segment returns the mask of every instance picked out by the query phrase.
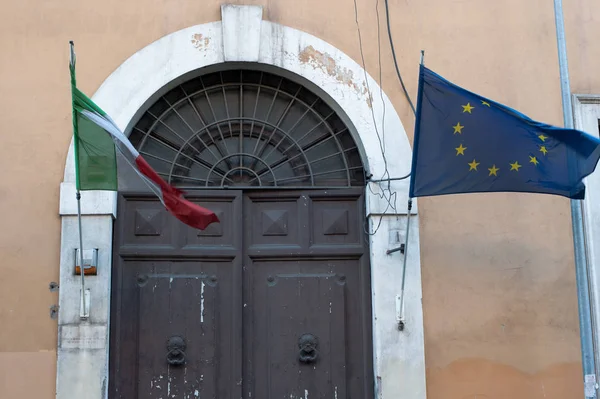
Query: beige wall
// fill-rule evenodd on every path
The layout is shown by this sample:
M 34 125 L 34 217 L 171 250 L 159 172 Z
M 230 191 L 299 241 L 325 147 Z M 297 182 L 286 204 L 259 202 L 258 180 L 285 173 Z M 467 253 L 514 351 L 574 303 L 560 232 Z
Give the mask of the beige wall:
M 3 398 L 31 397 L 52 398 L 54 393 L 56 322 L 49 317 L 49 307 L 58 300 L 48 289 L 49 281 L 58 281 L 59 241 L 58 192 L 71 133 L 68 70 L 68 40 L 74 40 L 77 47 L 79 86 L 90 95 L 130 55 L 162 36 L 185 27 L 220 19 L 219 2 L 213 0 L 168 2 L 155 0 L 126 1 L 23 0 L 4 4 L 0 19 L 0 169 L 10 182 L 0 189 L 0 203 L 4 228 L 0 232 L 0 274 L 4 283 L 0 292 L 0 390 Z M 578 398 L 582 396 L 580 356 L 571 231 L 568 201 L 559 197 L 493 194 L 419 199 L 428 394 L 432 399 L 501 398 Z M 400 67 L 411 97 L 416 96 L 419 49 L 426 49 L 426 65 L 457 84 L 518 109 L 536 119 L 555 124 L 562 122 L 553 8 L 547 0 L 463 1 L 432 0 L 410 1 L 390 0 L 392 27 Z M 352 2 L 337 0 L 270 0 L 233 3 L 265 5 L 264 18 L 308 32 L 331 43 L 360 63 L 361 58 Z M 572 92 L 600 93 L 600 2 L 593 0 L 564 0 Z M 409 133 L 414 121 L 395 75 L 384 23 L 383 0 L 379 0 L 381 27 L 382 86 L 395 105 Z M 367 71 L 378 78 L 376 0 L 357 0 Z

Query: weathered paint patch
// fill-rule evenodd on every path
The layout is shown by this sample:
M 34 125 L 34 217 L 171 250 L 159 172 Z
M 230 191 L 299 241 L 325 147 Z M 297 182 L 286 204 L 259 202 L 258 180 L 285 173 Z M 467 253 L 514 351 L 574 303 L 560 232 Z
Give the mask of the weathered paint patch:
M 205 284 L 203 280 L 201 283 L 201 311 L 200 309 L 201 317 L 201 323 L 205 322 L 204 321 L 204 294 Z
M 202 34 L 199 33 L 192 35 L 191 43 L 196 49 L 204 51 L 207 50 L 210 42 L 210 37 L 206 37 Z
M 330 54 L 316 50 L 312 45 L 309 45 L 300 52 L 298 58 L 302 64 L 308 64 L 325 72 L 330 76 L 334 78 L 339 82 L 353 89 L 357 94 L 366 98 L 367 106 L 372 107 L 373 98 L 364 81 L 362 83 L 362 89 L 354 80 L 354 74 L 352 70 L 339 66 L 334 58 Z
M 362 86 L 363 86 L 362 93 L 366 98 L 367 106 L 368 104 L 369 108 L 372 108 L 373 101 L 373 97 L 365 81 L 363 81 Z

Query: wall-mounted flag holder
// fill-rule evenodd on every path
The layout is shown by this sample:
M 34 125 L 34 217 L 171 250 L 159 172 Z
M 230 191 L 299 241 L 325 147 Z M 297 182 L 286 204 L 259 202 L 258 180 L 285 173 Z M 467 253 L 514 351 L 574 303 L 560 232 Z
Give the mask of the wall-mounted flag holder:
M 98 255 L 98 248 L 93 249 L 85 250 L 83 252 L 84 272 L 84 276 L 93 276 L 97 275 Z M 74 275 L 81 275 L 80 264 L 80 258 L 79 249 L 75 249 L 74 266 Z

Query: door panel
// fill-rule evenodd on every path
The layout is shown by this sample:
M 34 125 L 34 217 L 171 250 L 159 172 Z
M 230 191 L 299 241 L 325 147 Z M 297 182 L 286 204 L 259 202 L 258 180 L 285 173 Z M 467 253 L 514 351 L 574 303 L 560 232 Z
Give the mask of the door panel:
M 308 221 L 308 197 L 299 191 L 271 191 L 269 192 L 252 192 L 244 194 L 244 237 L 245 255 L 252 257 L 264 255 L 272 256 L 276 254 L 288 255 L 292 253 L 297 254 L 306 252 L 309 246 Z M 246 271 L 251 273 L 251 269 Z
M 213 398 L 226 396 L 228 386 L 220 386 L 218 377 L 229 375 L 231 370 L 230 335 L 231 327 L 226 317 L 223 321 L 219 316 L 228 314 L 226 307 L 231 291 L 230 265 L 216 263 L 162 262 L 139 262 L 124 265 L 137 272 L 136 281 L 139 303 L 139 317 L 137 323 L 138 355 L 138 397 L 153 398 L 193 398 L 202 391 L 202 397 Z M 177 351 L 175 337 L 183 337 L 183 354 Z M 168 358 L 174 363 L 183 360 L 183 365 L 170 365 Z
M 185 225 L 167 213 L 156 197 L 130 194 L 119 196 L 119 217 L 116 224 L 113 267 L 110 363 L 110 397 L 127 399 L 140 398 L 239 398 L 241 394 L 241 322 L 242 296 L 241 237 L 239 223 L 241 216 L 241 193 L 235 191 L 203 192 L 201 204 L 220 213 L 221 223 L 200 232 Z M 175 337 L 182 337 L 184 345 L 185 364 L 171 364 L 183 360 Z
M 200 192 L 199 197 L 185 196 L 215 211 L 222 222 L 201 231 L 189 228 L 167 213 L 155 197 L 121 193 L 118 206 L 119 216 L 116 223 L 113 268 L 109 398 L 245 398 L 344 398 L 369 399 L 373 397 L 369 255 L 362 224 L 364 214 L 362 189 L 337 190 L 243 192 L 230 190 Z M 185 364 L 177 365 L 183 356 L 176 345 L 184 342 Z
M 320 246 L 327 247 L 331 250 L 336 247 L 356 245 L 361 248 L 365 247 L 362 241 L 364 236 L 362 221 L 363 223 L 362 202 L 359 203 L 357 198 L 339 198 L 321 197 L 316 195 L 310 197 L 310 212 L 309 219 L 314 222 L 311 225 L 311 246 L 315 249 Z
M 244 309 L 244 397 L 269 398 L 346 398 L 367 399 L 373 396 L 369 255 L 362 225 L 364 215 L 362 190 L 255 192 L 244 195 L 245 240 L 244 303 L 251 305 Z M 307 333 L 316 338 L 318 355 L 314 363 L 300 360 L 300 341 L 306 343 Z M 278 233 L 277 240 L 272 240 L 270 235 L 275 229 Z
M 347 398 L 346 387 L 360 393 L 360 386 L 348 387 L 346 378 L 347 366 L 347 326 L 352 326 L 353 319 L 346 308 L 348 291 L 352 292 L 358 282 L 356 278 L 348 282 L 343 271 L 352 271 L 356 266 L 356 261 L 265 261 L 253 263 L 254 273 L 254 299 L 253 303 L 254 329 L 253 359 L 256 367 L 256 397 L 305 398 Z M 316 343 L 316 351 L 310 351 Z M 354 286 L 348 290 L 348 284 Z
M 148 256 L 182 256 L 186 257 L 195 256 L 207 257 L 207 255 L 232 258 L 238 255 L 241 248 L 241 228 L 240 221 L 242 216 L 241 209 L 242 201 L 241 192 L 232 190 L 226 191 L 205 191 L 200 195 L 186 195 L 186 198 L 212 210 L 216 213 L 221 222 L 209 225 L 204 231 L 194 229 L 182 223 L 168 212 L 154 195 L 120 194 L 118 205 L 118 216 L 115 229 L 115 246 L 118 250 L 117 255 L 126 257 L 143 255 Z

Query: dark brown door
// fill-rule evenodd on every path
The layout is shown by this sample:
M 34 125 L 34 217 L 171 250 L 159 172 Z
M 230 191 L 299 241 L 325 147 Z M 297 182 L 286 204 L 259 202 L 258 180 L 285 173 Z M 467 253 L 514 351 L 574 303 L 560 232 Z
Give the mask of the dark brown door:
M 119 217 L 115 226 L 115 249 L 112 294 L 110 377 L 110 398 L 358 398 L 373 398 L 369 255 L 363 228 L 364 215 L 362 189 L 326 191 L 278 191 L 246 192 L 228 190 L 201 192 L 201 204 L 216 211 L 222 221 L 201 232 L 187 227 L 169 215 L 154 198 L 140 195 L 120 195 Z

